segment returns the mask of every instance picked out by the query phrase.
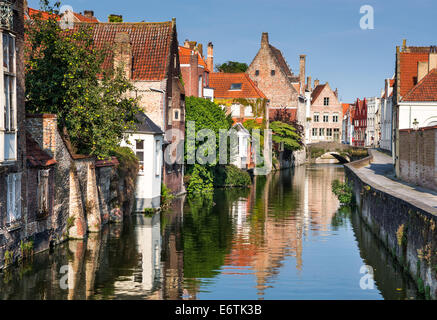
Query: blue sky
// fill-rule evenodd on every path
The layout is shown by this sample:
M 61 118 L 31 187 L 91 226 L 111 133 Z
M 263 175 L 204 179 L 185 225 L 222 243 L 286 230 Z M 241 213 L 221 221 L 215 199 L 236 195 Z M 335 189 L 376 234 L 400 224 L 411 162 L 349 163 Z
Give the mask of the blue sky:
M 339 95 L 343 102 L 352 102 L 357 98 L 379 95 L 384 83 L 384 78 L 391 77 L 394 71 L 396 45 L 402 45 L 402 39 L 407 38 L 407 45 L 437 45 L 435 21 L 435 12 L 437 12 L 437 1 L 433 0 L 304 0 L 299 1 L 293 0 L 164 0 L 156 1 L 134 0 L 65 0 L 61 4 L 72 6 L 77 13 L 87 9 L 94 10 L 96 17 L 101 21 L 106 21 L 109 14 L 122 14 L 125 21 L 133 22 L 142 21 L 167 21 L 174 17 L 177 21 L 178 36 L 180 44 L 186 39 L 202 42 L 205 48 L 209 41 L 213 42 L 215 63 L 220 63 L 230 60 L 250 63 L 259 49 L 262 32 L 269 32 L 270 43 L 282 51 L 293 72 L 298 73 L 299 61 L 299 54 L 307 54 L 307 74 L 324 82 L 328 81 L 332 88 L 339 88 Z M 362 16 L 359 8 L 364 5 L 373 5 L 375 17 L 373 30 L 361 30 L 359 23 Z M 39 0 L 28 0 L 30 7 L 39 8 Z

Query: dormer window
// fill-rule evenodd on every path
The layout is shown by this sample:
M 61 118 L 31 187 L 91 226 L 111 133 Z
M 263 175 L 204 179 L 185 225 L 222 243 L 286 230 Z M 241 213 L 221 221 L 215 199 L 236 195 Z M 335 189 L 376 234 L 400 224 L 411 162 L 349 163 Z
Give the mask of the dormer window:
M 271 70 L 271 76 L 275 76 L 275 70 Z
M 242 83 L 235 83 L 231 84 L 230 90 L 241 90 L 242 88 Z

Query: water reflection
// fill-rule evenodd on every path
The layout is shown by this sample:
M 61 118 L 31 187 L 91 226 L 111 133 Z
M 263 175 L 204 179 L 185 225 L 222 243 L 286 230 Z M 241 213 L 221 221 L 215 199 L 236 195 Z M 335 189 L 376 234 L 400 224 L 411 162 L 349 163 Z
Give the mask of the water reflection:
M 122 225 L 111 225 L 98 234 L 93 234 L 85 241 L 71 241 L 55 248 L 53 252 L 36 255 L 32 261 L 9 269 L 0 275 L 0 299 L 305 299 L 404 299 L 419 298 L 413 283 L 402 271 L 362 223 L 358 215 L 349 208 L 341 208 L 330 187 L 331 180 L 344 178 L 343 168 L 335 165 L 316 165 L 280 172 L 264 177 L 256 177 L 250 189 L 217 190 L 212 198 L 177 199 L 170 210 L 153 216 L 134 215 Z M 365 263 L 375 268 L 376 290 L 362 290 L 359 286 L 360 268 Z M 65 265 L 68 273 L 61 272 Z M 66 289 L 61 285 L 68 284 Z

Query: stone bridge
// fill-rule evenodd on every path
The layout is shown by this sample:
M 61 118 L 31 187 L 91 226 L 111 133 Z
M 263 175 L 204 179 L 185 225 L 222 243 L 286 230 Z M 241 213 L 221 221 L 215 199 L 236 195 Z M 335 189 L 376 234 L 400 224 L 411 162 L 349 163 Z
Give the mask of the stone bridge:
M 363 148 L 353 147 L 349 145 L 336 142 L 318 142 L 318 143 L 307 144 L 307 157 L 311 162 L 324 163 L 331 162 L 348 163 L 355 159 L 355 155 L 358 153 L 367 154 L 367 150 Z

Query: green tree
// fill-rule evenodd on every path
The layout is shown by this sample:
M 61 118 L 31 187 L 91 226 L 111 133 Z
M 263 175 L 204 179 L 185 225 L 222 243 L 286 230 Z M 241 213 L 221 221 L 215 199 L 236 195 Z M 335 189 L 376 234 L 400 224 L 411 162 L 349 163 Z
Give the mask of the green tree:
M 94 155 L 100 158 L 107 158 L 120 143 L 126 131 L 135 129 L 135 115 L 139 110 L 136 99 L 131 97 L 129 93 L 135 90 L 122 73 L 121 68 L 117 70 L 103 70 L 103 63 L 110 48 L 95 48 L 92 31 L 89 27 L 77 27 L 72 30 L 62 30 L 54 14 L 45 19 L 40 15 L 35 15 L 26 24 L 26 34 L 27 40 L 26 53 L 26 107 L 28 112 L 37 113 L 52 113 L 57 115 L 59 127 L 62 133 L 65 128 L 76 152 Z M 41 10 L 58 15 L 59 1 L 52 6 L 49 0 L 41 0 Z
M 245 63 L 238 62 L 234 61 L 228 61 L 222 64 L 218 64 L 215 66 L 218 72 L 233 73 L 243 73 L 247 71 L 248 67 L 249 66 Z
M 294 126 L 290 124 L 284 123 L 279 121 L 275 121 L 269 124 L 272 131 L 273 136 L 272 137 L 273 142 L 278 143 L 276 144 L 284 143 L 284 149 L 290 151 L 299 150 L 302 145 L 302 139 Z

